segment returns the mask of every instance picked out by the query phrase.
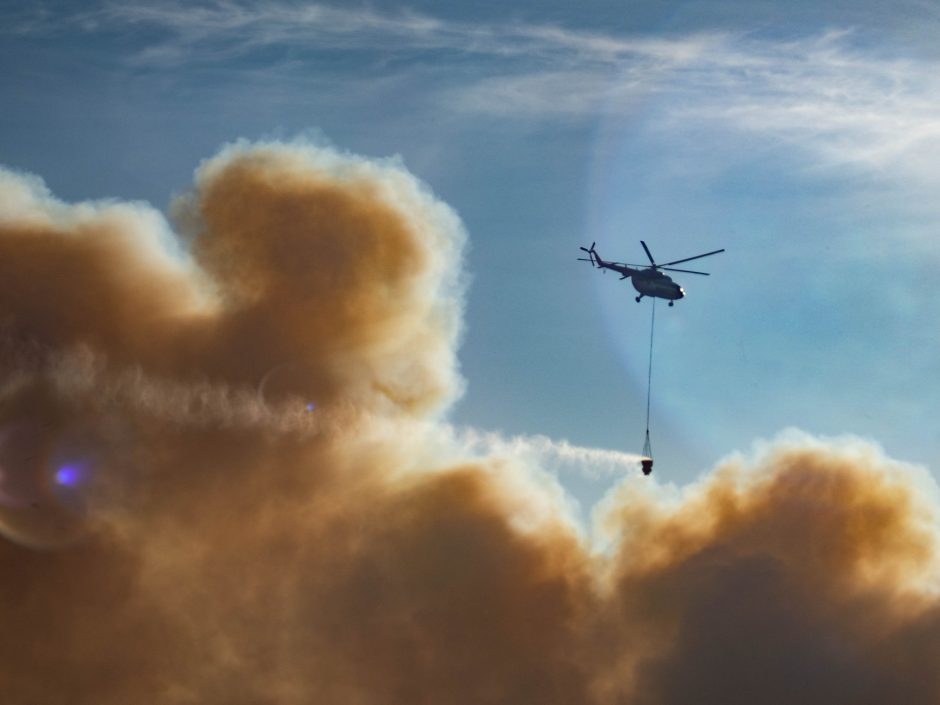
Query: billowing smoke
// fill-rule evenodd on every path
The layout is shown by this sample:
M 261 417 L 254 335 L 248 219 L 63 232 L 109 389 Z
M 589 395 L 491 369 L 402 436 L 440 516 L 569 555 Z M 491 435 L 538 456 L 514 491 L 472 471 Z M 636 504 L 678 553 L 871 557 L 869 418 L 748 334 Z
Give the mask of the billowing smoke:
M 57 201 L 36 178 L 0 170 L 0 640 L 1 701 L 20 704 L 443 704 L 934 703 L 940 700 L 940 610 L 935 486 L 924 471 L 893 462 L 862 440 L 823 442 L 795 434 L 722 464 L 698 484 L 681 492 L 660 487 L 631 467 L 595 512 L 594 539 L 578 526 L 552 464 L 578 464 L 590 475 L 629 465 L 632 458 L 543 439 L 502 441 L 494 434 L 454 431 L 442 417 L 462 388 L 456 362 L 463 291 L 460 262 L 465 237 L 457 216 L 395 162 L 374 162 L 303 144 L 236 144 L 199 167 L 193 189 L 174 203 L 174 227 L 147 205 L 109 202 L 70 205 Z

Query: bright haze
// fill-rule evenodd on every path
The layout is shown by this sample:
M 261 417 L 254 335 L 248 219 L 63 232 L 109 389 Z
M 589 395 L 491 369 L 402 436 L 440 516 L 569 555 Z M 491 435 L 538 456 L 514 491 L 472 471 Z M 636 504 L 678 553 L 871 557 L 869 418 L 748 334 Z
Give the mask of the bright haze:
M 940 495 L 933 472 L 939 444 L 932 420 L 938 400 L 936 239 L 940 109 L 935 11 L 927 4 L 801 3 L 592 4 L 540 3 L 489 6 L 205 2 L 0 5 L 0 620 L 0 678 L 4 702 L 31 704 L 438 704 L 935 703 L 940 697 Z M 661 262 L 725 247 L 726 252 L 694 263 L 711 277 L 676 274 L 687 295 L 671 309 L 658 302 L 651 405 L 654 475 L 643 478 L 637 466 L 645 423 L 651 301 L 635 302 L 630 284 L 575 260 L 592 241 L 605 259 L 642 264 L 641 238 Z

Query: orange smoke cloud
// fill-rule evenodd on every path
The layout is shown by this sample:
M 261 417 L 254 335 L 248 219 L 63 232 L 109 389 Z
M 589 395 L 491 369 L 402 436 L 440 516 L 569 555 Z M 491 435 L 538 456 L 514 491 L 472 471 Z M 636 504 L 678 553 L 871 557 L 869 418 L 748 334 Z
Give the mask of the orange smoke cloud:
M 612 664 L 614 670 L 625 668 L 632 675 L 623 696 L 636 703 L 725 702 L 892 702 L 904 692 L 903 702 L 935 702 L 940 682 L 923 660 L 899 655 L 937 642 L 937 522 L 934 502 L 920 494 L 934 485 L 922 472 L 894 464 L 863 442 L 824 443 L 797 436 L 768 447 L 757 459 L 728 461 L 670 510 L 628 489 L 610 505 L 607 523 L 625 534 L 612 568 L 614 612 L 603 631 L 618 645 L 611 652 L 631 655 Z M 621 685 L 610 676 L 606 687 L 616 691 Z M 915 633 L 920 645 L 908 642 Z
M 940 695 L 934 655 L 940 650 L 935 487 L 922 471 L 894 463 L 861 441 L 823 442 L 796 436 L 774 442 L 754 457 L 729 459 L 696 486 L 672 496 L 633 473 L 612 490 L 595 517 L 607 549 L 598 551 L 571 521 L 563 488 L 537 464 L 548 448 L 569 462 L 617 464 L 616 454 L 454 433 L 438 418 L 462 389 L 456 362 L 463 292 L 459 261 L 465 237 L 457 217 L 395 162 L 374 162 L 307 145 L 231 145 L 197 170 L 195 187 L 174 204 L 175 233 L 160 214 L 141 204 L 62 204 L 34 178 L 0 170 L 0 450 L 1 684 L 10 703 L 364 703 L 611 703 L 935 702 Z

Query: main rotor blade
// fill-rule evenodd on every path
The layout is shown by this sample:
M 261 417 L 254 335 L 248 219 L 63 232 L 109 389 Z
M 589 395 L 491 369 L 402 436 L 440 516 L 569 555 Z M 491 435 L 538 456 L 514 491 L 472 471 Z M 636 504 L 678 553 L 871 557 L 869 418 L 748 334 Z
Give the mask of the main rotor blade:
M 702 258 L 723 252 L 725 251 L 724 248 L 718 250 L 683 259 L 673 261 L 665 263 L 663 267 L 690 261 Z
M 703 272 L 690 270 L 680 269 L 668 267 L 663 266 L 658 269 L 674 272 L 678 272 L 695 274 L 708 276 L 711 274 Z
M 645 242 L 641 240 L 641 244 L 647 255 L 653 267 L 657 266 Z

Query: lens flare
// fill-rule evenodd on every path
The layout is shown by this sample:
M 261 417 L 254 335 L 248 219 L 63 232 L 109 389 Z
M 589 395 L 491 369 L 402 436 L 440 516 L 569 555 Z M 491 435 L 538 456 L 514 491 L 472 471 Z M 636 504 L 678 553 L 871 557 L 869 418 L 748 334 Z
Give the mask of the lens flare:
M 315 383 L 320 373 L 316 367 L 302 362 L 290 362 L 277 365 L 266 372 L 259 383 L 256 395 L 262 404 L 276 406 L 285 403 L 295 403 L 302 406 L 308 414 L 317 409 L 317 404 L 312 400 L 318 398 L 320 391 Z
M 82 478 L 81 468 L 76 465 L 65 465 L 58 468 L 55 474 L 55 480 L 57 484 L 61 486 L 72 487 L 76 486 Z
M 51 430 L 49 424 L 34 420 L 26 420 L 5 426 L 0 434 L 0 536 L 19 545 L 37 549 L 61 548 L 72 544 L 81 538 L 85 521 L 85 484 L 89 478 L 89 465 L 83 460 L 75 460 L 73 441 Z M 68 456 L 60 457 L 58 449 L 64 442 L 69 446 Z

